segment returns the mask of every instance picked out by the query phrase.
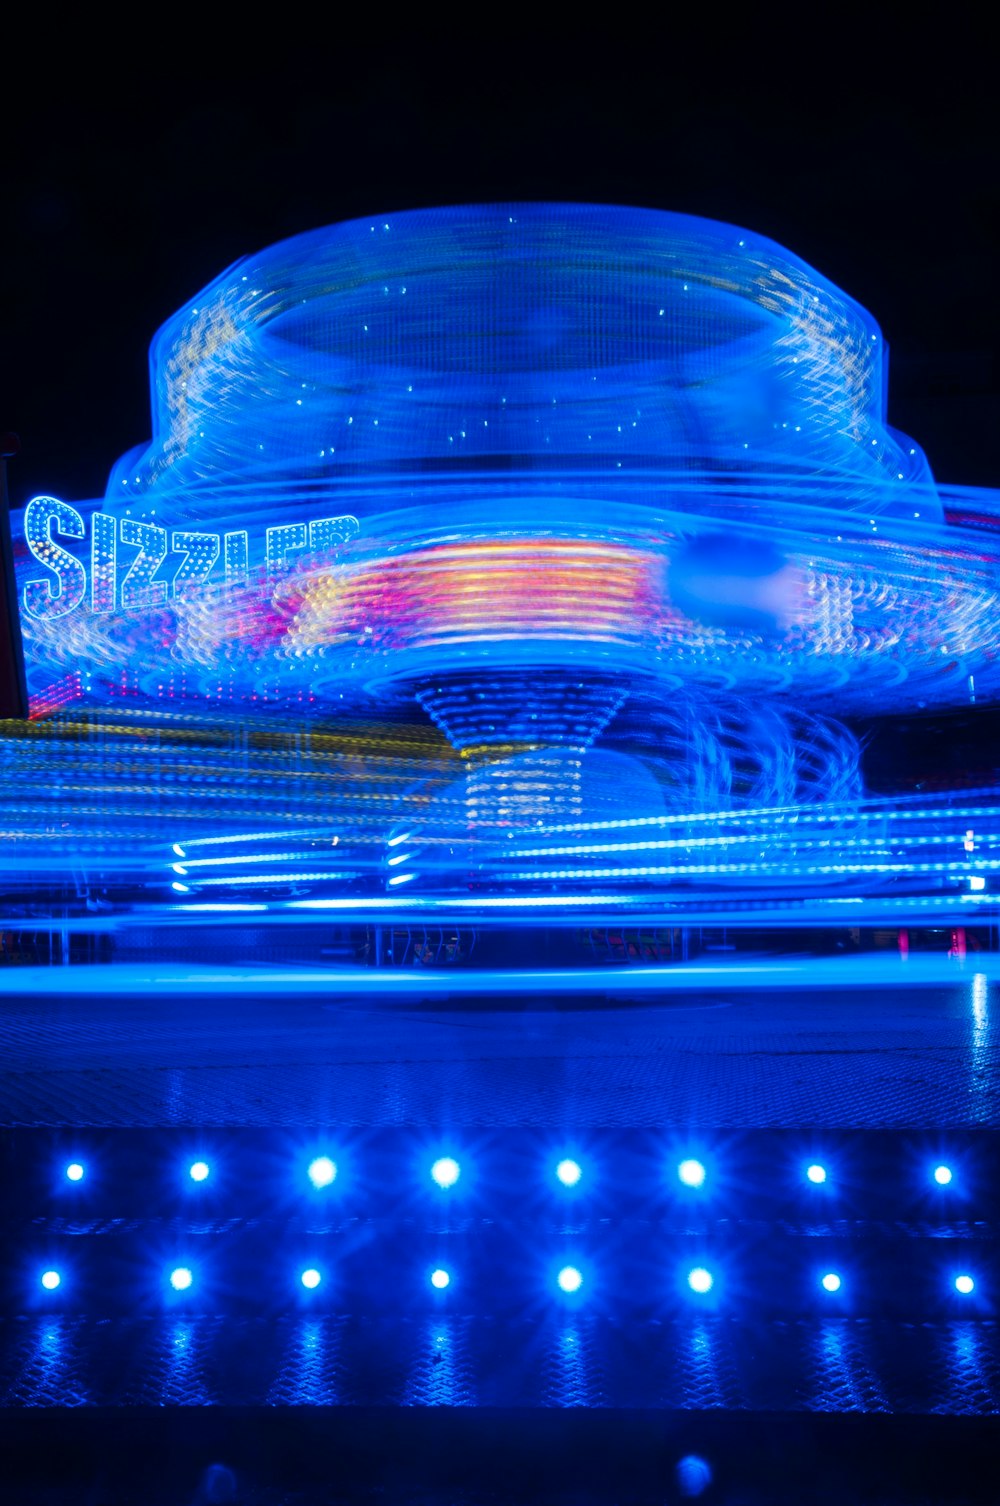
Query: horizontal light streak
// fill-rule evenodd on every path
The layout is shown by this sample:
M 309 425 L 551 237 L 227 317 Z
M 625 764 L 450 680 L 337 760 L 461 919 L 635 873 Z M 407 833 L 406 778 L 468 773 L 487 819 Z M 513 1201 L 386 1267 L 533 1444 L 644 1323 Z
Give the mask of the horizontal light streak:
M 936 873 L 961 871 L 963 876 L 969 871 L 970 863 L 961 861 L 928 863 L 859 861 L 848 864 L 797 864 L 791 860 L 769 863 L 663 865 L 635 866 L 616 868 L 535 869 L 514 871 L 506 876 L 513 881 L 548 882 L 564 879 L 580 880 L 719 875 L 753 879 L 758 876 L 794 878 L 801 875 L 849 876 L 871 874 L 899 875 Z M 1000 860 L 977 862 L 976 866 L 992 870 L 1000 869 Z
M 726 988 L 811 990 L 819 983 L 834 987 L 862 986 L 869 990 L 958 985 L 967 991 L 972 977 L 980 974 L 992 982 L 1000 981 L 1000 960 L 979 956 L 964 972 L 954 959 L 941 955 L 912 955 L 904 960 L 894 952 L 843 957 L 630 965 L 627 969 L 584 967 L 577 969 L 483 969 L 479 970 L 425 969 L 322 968 L 243 965 L 198 967 L 179 964 L 120 963 L 64 968 L 21 967 L 0 972 L 0 994 L 116 996 L 141 993 L 168 998 L 179 988 L 189 995 L 204 991 L 260 996 L 314 993 L 328 1001 L 368 995 L 381 996 L 389 1002 L 402 996 L 471 997 L 621 994 L 682 994 Z
M 308 858 L 315 859 L 316 853 L 312 851 L 288 851 L 284 852 L 259 854 L 247 853 L 238 853 L 226 856 L 194 859 L 185 858 L 182 865 L 185 872 L 195 869 L 249 864 L 282 863 L 298 862 Z
M 323 882 L 334 880 L 341 882 L 365 877 L 362 873 L 356 870 L 337 870 L 333 868 L 326 870 L 303 872 L 280 872 L 252 875 L 240 874 L 217 878 L 196 879 L 193 886 L 199 889 L 211 886 L 225 886 L 234 888 L 254 884 L 284 885 L 292 883 Z
M 636 851 L 675 851 L 690 848 L 698 850 L 755 845 L 761 841 L 760 832 L 733 832 L 716 836 L 683 836 L 643 841 L 628 841 L 531 848 L 513 847 L 510 852 L 519 859 L 537 857 L 566 856 Z M 892 838 L 884 834 L 879 837 L 852 837 L 836 832 L 822 838 L 806 836 L 802 831 L 767 836 L 771 850 L 812 852 L 832 847 L 842 850 L 870 851 L 873 846 L 892 846 Z M 956 839 L 952 832 L 905 838 L 909 848 L 952 845 Z M 973 866 L 979 859 L 970 857 L 966 861 Z M 1000 844 L 1000 832 L 994 840 Z M 779 839 L 785 837 L 785 846 Z

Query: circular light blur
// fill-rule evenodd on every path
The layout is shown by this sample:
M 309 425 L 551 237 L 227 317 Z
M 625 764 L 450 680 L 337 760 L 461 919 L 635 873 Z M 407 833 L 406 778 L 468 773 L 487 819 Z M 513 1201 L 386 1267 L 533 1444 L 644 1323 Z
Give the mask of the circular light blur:
M 52 1270 L 48 1270 L 42 1273 L 40 1280 L 42 1287 L 46 1290 L 51 1291 L 57 1289 L 61 1283 L 61 1277 L 58 1271 Z
M 174 1290 L 179 1291 L 187 1290 L 192 1286 L 193 1277 L 190 1268 L 175 1268 L 170 1274 L 170 1283 Z
M 74 1182 L 77 1182 L 83 1179 L 85 1172 L 83 1165 L 75 1162 L 67 1165 L 65 1172 L 67 1179 Z
M 576 1185 L 581 1180 L 582 1170 L 579 1164 L 571 1159 L 563 1159 L 556 1168 L 556 1176 L 563 1185 L 568 1187 Z
M 964 1295 L 970 1294 L 974 1289 L 975 1283 L 972 1277 L 966 1274 L 956 1276 L 954 1284 L 957 1291 Z
M 710 1272 L 703 1268 L 695 1268 L 689 1272 L 687 1279 L 689 1287 L 695 1292 L 701 1294 L 706 1294 L 713 1288 L 713 1278 Z
M 432 1272 L 430 1279 L 432 1286 L 439 1290 L 444 1290 L 450 1283 L 450 1275 L 445 1269 L 437 1269 Z
M 197 1161 L 189 1167 L 189 1174 L 192 1180 L 196 1182 L 203 1182 L 209 1177 L 210 1171 L 209 1165 L 203 1161 Z
M 300 1278 L 302 1284 L 306 1289 L 313 1290 L 317 1288 L 321 1282 L 321 1273 L 312 1267 L 303 1271 Z
M 559 1271 L 557 1279 L 560 1289 L 567 1293 L 576 1293 L 580 1288 L 583 1280 L 581 1272 L 575 1267 L 566 1267 Z
M 321 1156 L 314 1159 L 308 1167 L 308 1177 L 314 1188 L 321 1189 L 331 1185 L 337 1177 L 337 1166 L 328 1156 Z
M 684 1185 L 693 1188 L 699 1188 L 705 1183 L 706 1173 L 704 1165 L 696 1159 L 687 1159 L 678 1164 L 678 1177 Z
M 831 1272 L 823 1275 L 821 1279 L 821 1284 L 825 1291 L 830 1293 L 834 1293 L 840 1290 L 842 1284 L 841 1277 L 836 1273 Z
M 812 1184 L 819 1185 L 825 1183 L 827 1176 L 826 1168 L 819 1164 L 811 1164 L 806 1171 L 807 1178 Z
M 681 1495 L 690 1498 L 699 1496 L 708 1488 L 712 1481 L 712 1471 L 708 1462 L 696 1455 L 684 1456 L 678 1463 L 675 1472 L 678 1490 Z
M 431 1169 L 431 1177 L 439 1187 L 446 1189 L 454 1186 L 460 1176 L 460 1166 L 452 1157 L 443 1157 L 435 1161 Z
M 939 1165 L 934 1170 L 933 1174 L 935 1182 L 939 1185 L 945 1186 L 951 1183 L 953 1179 L 953 1173 L 950 1167 L 943 1165 Z

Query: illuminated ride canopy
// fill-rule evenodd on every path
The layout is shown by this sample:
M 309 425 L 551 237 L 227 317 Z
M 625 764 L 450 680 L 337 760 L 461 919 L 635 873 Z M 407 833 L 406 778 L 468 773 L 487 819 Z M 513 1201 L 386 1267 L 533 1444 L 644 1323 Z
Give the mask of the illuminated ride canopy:
M 1000 692 L 996 550 L 989 532 L 956 522 L 956 512 L 997 515 L 997 496 L 938 487 L 920 449 L 885 423 L 886 351 L 878 326 L 863 309 L 788 252 L 750 232 L 685 216 L 603 206 L 515 205 L 421 211 L 344 224 L 294 238 L 230 268 L 157 334 L 151 356 L 154 439 L 117 463 L 101 503 L 75 506 L 44 496 L 27 504 L 19 547 L 19 586 L 33 714 L 85 708 L 331 716 L 397 698 L 415 700 L 462 758 L 450 785 L 437 767 L 405 807 L 376 803 L 379 863 L 401 865 L 418 820 L 422 853 L 447 851 L 511 877 L 548 883 L 664 879 L 707 870 L 674 835 L 665 862 L 636 859 L 636 839 L 575 842 L 567 832 L 739 810 L 857 808 L 858 745 L 833 717 L 984 697 Z M 642 706 L 640 746 L 615 748 L 613 728 Z M 217 815 L 197 830 L 245 839 L 245 826 Z M 720 854 L 746 879 L 745 836 Z M 408 881 L 382 865 L 379 883 Z

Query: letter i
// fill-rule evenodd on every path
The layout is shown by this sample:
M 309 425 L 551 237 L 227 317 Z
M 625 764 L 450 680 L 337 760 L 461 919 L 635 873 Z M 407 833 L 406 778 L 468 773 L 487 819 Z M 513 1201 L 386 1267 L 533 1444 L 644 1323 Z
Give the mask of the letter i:
M 94 613 L 114 612 L 117 604 L 117 523 L 113 516 L 99 512 L 92 516 L 91 559 L 91 608 Z

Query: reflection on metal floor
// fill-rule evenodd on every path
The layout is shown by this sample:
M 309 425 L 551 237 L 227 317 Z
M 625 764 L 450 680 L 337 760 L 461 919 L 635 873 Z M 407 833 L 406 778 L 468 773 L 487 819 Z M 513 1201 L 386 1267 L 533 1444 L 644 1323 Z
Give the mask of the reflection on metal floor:
M 179 968 L 154 995 L 147 974 L 131 982 L 125 970 L 104 969 L 101 993 L 39 995 L 34 975 L 23 994 L 7 993 L 0 1016 L 0 1114 L 7 1125 L 488 1125 L 756 1127 L 1000 1126 L 1000 1003 L 988 971 L 952 964 L 952 981 L 912 988 L 906 965 L 896 963 L 877 986 L 862 986 L 855 965 L 839 987 L 837 969 L 813 958 L 780 988 L 720 967 L 696 988 L 630 995 L 635 980 L 611 979 L 623 997 L 574 1008 L 572 995 L 546 992 L 545 973 L 538 973 L 533 994 L 508 989 L 497 1002 L 477 995 L 464 1000 L 452 973 L 450 998 L 421 1000 L 398 989 L 373 1001 L 333 972 L 306 993 L 292 976 L 264 996 L 236 982 L 226 991 Z M 77 970 L 43 969 L 46 980 L 75 982 Z
M 717 1315 L 635 1321 L 588 1316 L 499 1320 L 488 1314 L 390 1319 L 352 1315 L 260 1319 L 224 1316 L 117 1319 L 37 1317 L 6 1324 L 0 1338 L 7 1407 L 416 1407 L 515 1408 L 562 1407 L 773 1412 L 912 1414 L 987 1417 L 996 1414 L 1000 1400 L 1000 1336 L 993 1321 L 912 1322 L 820 1317 L 763 1321 L 752 1313 L 742 1319 Z
M 78 1501 L 129 1506 L 141 1479 L 144 1503 L 239 1501 L 265 1506 L 329 1503 L 663 1503 L 700 1495 L 707 1503 L 996 1501 L 988 1470 L 1000 1406 L 997 1201 L 1000 1190 L 999 1000 L 991 972 L 958 965 L 904 987 L 903 976 L 826 971 L 826 987 L 752 985 L 735 970 L 631 998 L 508 989 L 496 996 L 366 997 L 362 987 L 217 991 L 164 973 L 155 993 L 118 968 L 118 992 L 15 990 L 9 972 L 0 1025 L 6 1316 L 0 1326 L 0 1435 L 20 1504 Z M 58 1436 L 77 1450 L 72 1477 L 54 1444 Z M 169 1289 L 178 1269 L 192 1273 L 191 1288 Z M 43 1272 L 59 1272 L 58 1288 L 39 1289 Z

